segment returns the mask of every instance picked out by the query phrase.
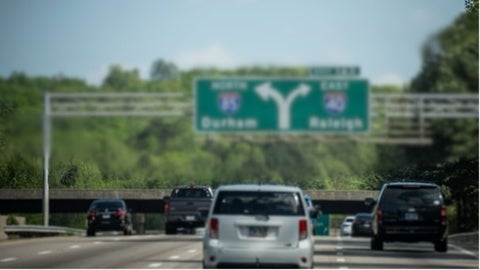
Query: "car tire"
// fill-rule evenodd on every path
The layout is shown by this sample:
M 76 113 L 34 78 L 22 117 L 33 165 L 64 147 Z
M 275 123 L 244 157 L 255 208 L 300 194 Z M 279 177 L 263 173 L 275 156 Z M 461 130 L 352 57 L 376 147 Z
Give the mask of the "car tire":
M 93 228 L 88 228 L 86 233 L 88 237 L 92 237 L 95 236 L 96 232 L 95 234 L 95 229 Z
M 448 248 L 448 244 L 447 239 L 443 239 L 445 240 L 441 240 L 434 242 L 434 247 L 435 251 L 440 252 L 447 252 Z
M 371 250 L 383 250 L 383 239 L 379 236 L 373 236 L 371 239 Z
M 176 228 L 175 224 L 169 223 L 167 222 L 165 225 L 165 233 L 169 235 L 176 234 L 176 232 L 177 228 Z

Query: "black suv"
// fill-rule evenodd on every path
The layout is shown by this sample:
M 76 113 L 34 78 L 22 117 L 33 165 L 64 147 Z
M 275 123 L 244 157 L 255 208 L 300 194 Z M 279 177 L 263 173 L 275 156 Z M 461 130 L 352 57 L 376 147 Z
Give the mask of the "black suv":
M 371 247 L 372 250 L 383 250 L 383 243 L 396 241 L 403 242 L 416 242 L 425 241 L 432 242 L 436 251 L 443 252 L 447 252 L 447 245 L 448 227 L 446 207 L 438 185 L 430 183 L 414 182 L 393 182 L 384 184 L 379 194 L 377 201 L 371 198 L 364 199 L 367 205 L 374 205 L 373 211 Z
M 128 212 L 126 204 L 124 200 L 118 199 L 99 199 L 93 201 L 90 206 L 87 215 L 87 236 L 95 236 L 96 231 L 123 231 L 124 235 L 128 235 L 132 234 L 132 226 L 130 213 Z

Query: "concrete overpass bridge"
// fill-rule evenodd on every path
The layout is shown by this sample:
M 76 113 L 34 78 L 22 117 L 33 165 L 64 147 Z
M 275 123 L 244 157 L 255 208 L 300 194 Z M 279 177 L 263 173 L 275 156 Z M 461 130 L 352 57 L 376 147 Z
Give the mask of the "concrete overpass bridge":
M 109 198 L 117 198 L 124 199 L 129 207 L 135 213 L 164 213 L 164 197 L 170 195 L 171 189 L 161 189 L 50 189 L 49 201 L 50 213 L 86 213 L 91 202 L 96 199 Z M 317 190 L 305 190 L 304 192 L 312 197 L 314 204 L 320 205 L 323 212 L 327 214 L 354 214 L 360 212 L 369 212 L 370 208 L 363 204 L 363 200 L 367 197 L 377 198 L 378 190 L 341 190 L 337 191 Z M 0 214 L 21 213 L 43 213 L 43 189 L 0 189 Z

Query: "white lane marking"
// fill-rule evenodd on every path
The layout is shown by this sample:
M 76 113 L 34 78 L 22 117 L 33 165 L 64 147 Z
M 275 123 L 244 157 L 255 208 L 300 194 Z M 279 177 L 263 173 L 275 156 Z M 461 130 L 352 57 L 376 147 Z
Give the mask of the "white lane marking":
M 348 267 L 342 266 L 337 269 L 350 269 Z
M 174 259 L 178 259 L 181 257 L 177 255 L 172 255 L 174 256 L 171 256 L 168 258 L 173 260 Z
M 152 263 L 147 266 L 150 268 L 158 268 L 163 264 L 161 263 Z
M 96 245 L 97 244 L 101 244 L 103 242 L 99 241 L 96 241 L 92 243 Z
M 450 244 L 448 245 L 458 250 L 463 253 L 474 257 L 478 259 L 478 255 L 468 250 L 462 248 L 453 244 Z
M 339 262 L 345 262 L 345 259 L 343 258 L 337 258 L 336 261 Z
M 195 253 L 196 251 L 196 249 L 192 249 L 188 250 L 188 253 Z
M 73 245 L 69 247 L 71 248 L 69 249 L 76 249 L 81 247 L 78 245 Z
M 336 249 L 339 250 L 343 249 L 343 247 L 341 246 L 336 246 Z
M 0 262 L 8 262 L 17 260 L 17 258 L 13 257 L 9 257 L 11 258 L 5 258 L 0 260 Z
M 52 253 L 52 251 L 48 250 L 44 250 L 46 251 L 42 251 L 38 252 L 38 255 L 44 255 Z

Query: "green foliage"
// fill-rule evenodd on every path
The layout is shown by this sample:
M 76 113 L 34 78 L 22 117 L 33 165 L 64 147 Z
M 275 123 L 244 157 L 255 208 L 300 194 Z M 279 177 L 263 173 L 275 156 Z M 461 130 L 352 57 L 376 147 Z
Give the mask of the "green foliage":
M 86 213 L 68 213 L 56 214 L 54 213 L 50 215 L 49 225 L 53 226 L 57 226 L 66 227 L 72 228 L 83 229 L 85 228 Z
M 41 167 L 28 160 L 23 156 L 19 154 L 15 154 L 10 158 L 0 163 L 0 188 L 40 188 L 42 182 L 40 181 L 41 177 Z
M 160 81 L 172 79 L 178 77 L 180 73 L 178 69 L 175 64 L 171 63 L 168 62 L 162 59 L 158 59 L 153 63 L 151 68 L 150 75 L 151 80 L 156 81 Z
M 142 82 L 140 78 L 139 71 L 135 69 L 129 71 L 127 70 L 123 70 L 120 65 L 112 65 L 108 74 L 103 83 L 103 87 L 111 91 L 128 92 L 139 91 L 141 88 Z
M 15 215 L 10 214 L 10 216 L 9 214 L 6 221 L 6 225 L 19 225 L 19 223 L 15 216 Z
M 479 46 L 478 23 L 478 1 L 468 1 L 467 6 L 469 11 L 461 15 L 449 26 L 430 38 L 423 49 L 423 68 L 419 74 L 412 82 L 411 92 L 457 93 L 478 93 L 479 84 L 478 50 Z M 435 145 L 431 148 L 436 152 L 433 156 L 440 159 L 435 162 L 439 162 L 445 159 L 452 161 L 460 158 L 471 157 L 478 157 L 478 151 L 473 149 L 478 149 L 478 120 L 467 120 L 448 121 L 440 120 L 433 122 Z M 428 159 L 425 154 L 432 156 L 430 151 L 423 151 L 424 155 L 417 153 L 421 158 Z

